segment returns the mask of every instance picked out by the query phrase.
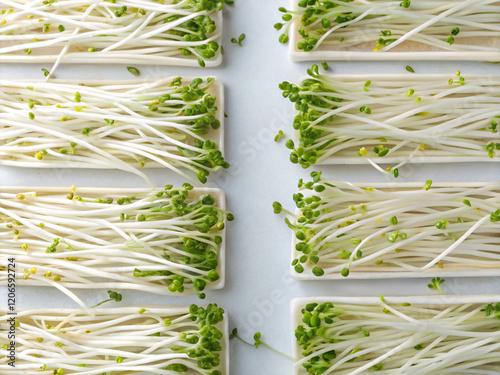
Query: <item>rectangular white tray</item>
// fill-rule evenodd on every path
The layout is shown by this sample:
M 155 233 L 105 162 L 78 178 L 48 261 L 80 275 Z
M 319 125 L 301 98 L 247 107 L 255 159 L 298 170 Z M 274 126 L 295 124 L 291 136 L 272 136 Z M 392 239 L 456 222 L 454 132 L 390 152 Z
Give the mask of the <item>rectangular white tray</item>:
M 370 280 L 375 279 L 414 278 L 419 278 L 440 276 L 457 277 L 477 277 L 500 276 L 500 264 L 495 268 L 463 268 L 459 270 L 435 268 L 428 269 L 420 272 L 410 272 L 406 271 L 400 272 L 357 272 L 355 269 L 350 272 L 348 279 L 366 279 Z M 422 188 L 422 183 L 408 182 L 394 183 L 351 183 L 356 186 L 390 190 L 407 189 L 415 188 L 418 189 Z M 305 272 L 300 274 L 294 271 L 294 267 L 290 265 L 290 272 L 293 278 L 299 280 L 313 281 L 342 280 L 346 278 L 337 273 L 319 278 L 310 273 Z M 453 186 L 457 187 L 474 188 L 483 186 L 485 184 L 491 184 L 491 182 L 456 182 L 452 183 L 448 182 L 433 182 L 432 187 L 448 187 Z M 292 233 L 291 260 L 295 259 L 298 253 L 295 248 L 298 241 Z M 296 213 L 300 215 L 300 210 L 296 208 Z M 500 189 L 500 182 L 498 184 Z
M 187 76 L 182 78 L 184 84 L 191 82 L 194 78 L 200 78 L 204 80 L 212 77 L 214 81 L 207 91 L 209 93 L 215 96 L 217 100 L 215 104 L 218 109 L 216 113 L 216 118 L 220 123 L 219 129 L 212 129 L 204 138 L 216 143 L 223 156 L 225 155 L 225 144 L 224 139 L 225 135 L 224 118 L 224 108 L 225 104 L 224 89 L 224 85 L 217 77 L 211 76 Z M 75 80 L 51 79 L 48 83 L 76 85 L 83 83 L 88 86 L 124 85 L 141 83 L 143 84 L 152 83 L 160 80 L 170 80 L 178 76 L 172 76 L 158 79 L 134 80 L 133 79 L 127 80 Z M 60 168 L 80 168 L 103 169 L 109 169 L 109 166 L 98 166 L 94 165 L 90 166 L 86 163 L 72 162 L 70 163 L 61 163 Z M 19 167 L 24 167 L 24 165 L 19 165 L 19 162 L 15 161 L 5 160 L 0 157 L 0 165 L 5 165 Z M 156 162 L 152 161 L 147 163 L 143 168 L 149 169 L 156 168 L 165 168 Z M 36 168 L 55 168 L 50 163 L 41 163 L 37 164 Z M 0 90 L 7 85 L 9 81 L 0 79 Z M 28 84 L 35 82 L 44 82 L 40 80 L 21 80 L 17 82 L 25 82 Z M 0 122 L 0 128 L 3 126 Z
M 437 74 L 346 74 L 332 74 L 331 76 L 340 81 L 349 82 L 359 82 L 362 84 L 367 81 L 401 82 L 402 87 L 406 87 L 408 82 L 419 82 L 423 80 L 435 81 L 444 79 L 447 75 Z M 467 157 L 452 154 L 444 155 L 441 152 L 438 156 L 434 150 L 426 149 L 419 151 L 418 155 L 411 158 L 410 163 L 420 164 L 439 163 L 485 162 L 491 162 L 496 163 L 500 162 L 500 158 L 490 158 L 485 151 L 484 157 Z M 333 156 L 317 163 L 317 165 L 343 165 L 347 164 L 368 165 L 367 159 L 356 156 L 344 157 Z M 395 157 L 388 156 L 376 161 L 381 164 L 397 164 L 407 159 L 403 156 Z M 486 142 L 497 139 L 500 143 L 500 133 L 495 134 L 488 132 L 485 136 Z M 466 75 L 466 78 L 473 79 L 482 78 L 487 79 L 487 76 L 477 75 Z M 300 79 L 301 82 L 312 77 L 305 76 Z M 451 73 L 449 78 L 456 78 L 455 74 Z M 298 115 L 298 111 L 294 109 L 294 115 Z
M 190 57 L 174 57 L 149 55 L 141 56 L 142 55 L 135 56 L 133 60 L 126 57 L 126 53 L 122 54 L 118 57 L 112 53 L 92 52 L 95 59 L 95 63 L 106 64 L 117 64 L 152 65 L 180 66 L 183 67 L 197 67 L 201 68 L 196 58 Z M 38 56 L 35 62 L 32 56 L 24 55 L 20 55 L 0 54 L 0 63 L 55 63 L 59 55 L 58 53 L 54 54 L 47 49 L 47 55 Z M 223 18 L 222 11 L 216 11 L 213 17 L 215 23 L 217 27 L 216 31 L 219 35 L 215 40 L 220 46 L 215 58 L 211 60 L 205 60 L 205 65 L 210 68 L 217 67 L 223 62 L 223 55 L 220 48 L 221 47 L 223 31 Z M 87 54 L 90 52 L 73 52 L 65 55 L 60 64 L 76 64 L 81 63 L 80 54 Z
M 296 19 L 292 21 L 289 33 L 289 56 L 290 60 L 295 62 L 304 61 L 319 61 L 323 60 L 330 61 L 351 61 L 355 60 L 378 61 L 398 61 L 407 60 L 412 61 L 421 60 L 430 61 L 434 60 L 453 61 L 479 61 L 496 62 L 500 61 L 500 50 L 496 52 L 461 52 L 419 51 L 408 48 L 404 51 L 398 52 L 369 52 L 349 50 L 344 51 L 334 50 L 314 50 L 309 52 L 305 52 L 298 50 L 297 45 L 299 35 L 298 32 L 300 19 Z M 297 11 L 302 8 L 298 8 L 298 0 L 291 0 L 292 4 L 292 10 Z
M 226 274 L 226 229 L 223 229 L 220 234 L 223 240 L 220 246 L 217 271 L 220 277 L 217 281 L 208 284 L 205 290 L 219 290 L 225 287 Z M 104 197 L 107 193 L 115 195 L 123 193 L 125 196 L 152 191 L 150 188 L 99 188 L 77 187 L 77 193 L 82 194 L 89 193 L 102 192 Z M 31 192 L 35 191 L 42 192 L 52 192 L 66 194 L 70 188 L 56 187 L 8 187 L 0 186 L 0 193 L 12 193 L 17 194 L 23 192 Z M 192 191 L 194 197 L 199 197 L 206 194 L 210 194 L 214 197 L 216 206 L 226 211 L 226 199 L 224 191 L 218 188 L 194 188 Z M 18 285 L 25 286 L 47 286 L 47 284 L 36 280 L 26 280 L 18 277 L 16 281 Z M 174 296 L 187 296 L 195 294 L 194 290 L 190 289 L 185 290 L 182 294 L 170 292 L 166 286 L 162 294 Z M 62 279 L 59 284 L 70 289 L 95 289 L 96 287 L 89 284 L 86 286 L 79 285 L 75 286 L 67 284 Z M 148 290 L 147 286 L 137 284 L 134 289 L 153 293 L 157 293 L 154 289 Z M 120 289 L 133 289 L 120 286 L 116 287 Z M 7 281 L 2 281 L 0 285 L 5 285 Z M 159 191 L 163 189 L 155 189 Z
M 413 305 L 432 305 L 435 309 L 437 305 L 447 306 L 457 304 L 487 304 L 500 302 L 500 295 L 435 295 L 433 296 L 420 296 L 388 297 L 384 296 L 385 302 L 389 304 L 396 304 L 409 303 Z M 318 303 L 320 304 L 328 302 L 335 304 L 374 305 L 381 302 L 379 297 L 317 297 L 297 298 L 292 300 L 290 306 L 292 324 L 291 329 L 294 334 L 296 327 L 302 324 L 301 317 L 301 310 L 306 305 L 310 303 Z M 301 358 L 301 348 L 297 343 L 296 337 L 292 334 L 292 349 L 295 360 Z M 300 375 L 299 367 L 294 366 L 293 375 Z
M 221 355 L 221 369 L 222 375 L 229 375 L 230 363 L 229 326 L 229 313 L 225 310 L 223 323 L 222 321 L 218 327 L 224 335 L 224 338 L 221 343 L 222 348 Z M 145 308 L 153 313 L 166 314 L 172 309 L 182 310 L 189 310 L 189 306 L 184 307 L 180 306 L 140 305 L 136 305 L 134 306 L 121 306 L 114 308 L 103 308 L 95 309 L 95 311 L 109 311 L 114 313 L 121 312 L 128 309 L 133 311 Z M 70 315 L 74 312 L 83 310 L 64 308 L 43 308 L 44 313 L 54 314 L 58 314 L 65 317 Z M 30 309 L 16 309 L 17 314 L 28 314 L 32 311 L 38 311 L 43 310 L 40 308 L 34 308 Z M 5 315 L 8 313 L 7 309 L 2 307 L 0 310 L 0 314 Z M 205 306 L 203 303 L 199 305 Z

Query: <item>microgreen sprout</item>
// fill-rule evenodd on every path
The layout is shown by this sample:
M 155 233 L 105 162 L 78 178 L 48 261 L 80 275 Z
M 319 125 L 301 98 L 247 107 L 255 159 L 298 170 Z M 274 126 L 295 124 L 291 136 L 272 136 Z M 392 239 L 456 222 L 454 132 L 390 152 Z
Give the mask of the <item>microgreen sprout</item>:
M 285 209 L 280 202 L 273 202 L 273 209 L 276 214 L 285 213 L 285 222 L 292 231 L 294 238 L 293 256 L 291 265 L 295 272 L 308 279 L 322 278 L 331 279 L 373 273 L 397 274 L 403 272 L 422 276 L 424 271 L 431 270 L 442 273 L 443 269 L 451 273 L 460 268 L 476 269 L 498 269 L 499 250 L 500 196 L 500 183 L 479 184 L 473 187 L 465 185 L 447 186 L 443 184 L 436 184 L 429 190 L 422 189 L 422 184 L 418 183 L 396 190 L 387 185 L 369 186 L 325 179 L 319 172 L 311 172 L 312 181 L 299 180 L 299 191 L 292 196 L 296 207 L 295 213 Z M 464 199 L 471 202 L 471 206 L 463 203 Z
M 415 73 L 414 69 L 410 66 L 406 66 L 406 69 L 408 72 Z
M 304 53 L 315 51 L 322 53 L 345 51 L 382 52 L 391 52 L 398 47 L 405 51 L 409 48 L 416 48 L 420 51 L 487 52 L 499 52 L 498 45 L 483 42 L 480 37 L 498 41 L 498 19 L 500 12 L 492 1 L 484 0 L 470 1 L 466 3 L 454 1 L 420 2 L 415 8 L 409 0 L 397 2 L 345 0 L 340 1 L 320 0 L 295 0 L 297 10 L 278 9 L 283 13 L 281 22 L 275 24 L 274 28 L 280 31 L 279 41 L 286 44 L 289 40 L 289 33 L 297 34 L 296 43 L 293 47 L 298 51 Z M 474 41 L 457 44 L 454 39 L 459 33 Z
M 444 295 L 445 294 L 441 287 L 441 284 L 445 282 L 445 280 L 438 277 L 432 279 L 430 284 L 428 284 L 428 288 L 430 289 L 439 290 L 442 295 Z
M 220 42 L 221 38 L 222 10 L 225 4 L 231 4 L 233 0 L 179 0 L 146 1 L 124 5 L 119 1 L 105 1 L 86 4 L 69 1 L 62 1 L 36 5 L 31 11 L 26 8 L 28 2 L 22 0 L 11 4 L 13 11 L 0 17 L 5 23 L 1 25 L 4 32 L 0 37 L 0 56 L 14 62 L 56 62 L 49 75 L 62 63 L 113 63 L 186 65 L 193 66 L 217 66 L 221 61 Z
M 113 301 L 117 302 L 117 303 L 122 301 L 122 294 L 119 293 L 111 290 L 107 290 L 109 291 L 107 292 L 110 298 L 103 301 L 93 306 L 92 308 L 95 308 L 99 306 L 108 302 Z
M 297 316 L 294 320 L 295 334 L 298 356 L 295 363 L 297 375 L 340 374 L 363 374 L 378 371 L 384 374 L 434 374 L 457 373 L 457 369 L 464 368 L 466 373 L 477 374 L 494 374 L 499 363 L 498 332 L 498 321 L 495 317 L 500 318 L 500 303 L 486 305 L 479 303 L 460 303 L 460 298 L 454 303 L 429 302 L 393 303 L 382 299 L 378 303 L 374 299 L 358 298 L 351 298 L 349 302 L 343 302 L 309 299 L 300 301 L 297 305 Z
M 491 130 L 496 130 L 496 116 L 500 116 L 497 104 L 500 96 L 494 88 L 500 81 L 486 77 L 477 76 L 467 80 L 458 72 L 448 81 L 446 77 L 427 75 L 416 75 L 417 79 L 407 83 L 403 77 L 374 78 L 369 76 L 354 77 L 330 74 L 320 70 L 317 64 L 307 70 L 309 77 L 296 84 L 285 81 L 279 85 L 284 97 L 294 104 L 295 112 L 293 123 L 296 138 L 286 142 L 286 147 L 290 149 L 290 161 L 305 168 L 318 164 L 369 164 L 382 173 L 397 178 L 402 172 L 401 167 L 417 158 L 424 160 L 431 158 L 444 161 L 473 161 L 498 160 L 500 147 L 500 133 Z M 381 165 L 390 164 L 389 168 Z
M 148 307 L 139 315 L 137 307 L 103 308 L 93 309 L 93 316 L 82 310 L 40 309 L 20 310 L 16 319 L 21 323 L 17 335 L 24 345 L 18 345 L 15 368 L 5 365 L 2 369 L 2 375 L 11 375 L 18 374 L 21 368 L 28 372 L 63 375 L 69 373 L 78 375 L 134 373 L 141 374 L 168 374 L 185 373 L 191 375 L 221 375 L 227 373 L 226 364 L 227 349 L 224 343 L 226 334 L 224 325 L 225 311 L 214 303 L 205 307 L 194 305 L 187 307 Z M 0 314 L 0 325 L 7 325 L 8 314 Z M 4 357 L 6 351 L 2 347 L 0 351 Z
M 221 153 L 220 132 L 222 111 L 218 108 L 220 85 L 214 78 L 184 80 L 180 77 L 116 85 L 89 85 L 81 86 L 72 82 L 34 83 L 31 90 L 22 82 L 1 82 L 4 100 L 0 110 L 7 113 L 3 125 L 4 134 L 0 136 L 0 164 L 5 164 L 29 167 L 74 168 L 97 168 L 120 169 L 136 174 L 152 184 L 151 179 L 140 169 L 162 167 L 177 173 L 188 179 L 205 183 L 212 172 L 230 167 Z M 13 132 L 18 135 L 13 139 L 8 133 Z
M 242 42 L 245 40 L 246 36 L 243 32 L 236 40 L 236 38 L 232 38 L 231 41 L 234 44 L 238 44 L 236 45 L 242 46 Z
M 67 189 L 39 188 L 33 192 L 23 192 L 25 199 L 19 201 L 14 190 L 0 189 L 0 202 L 3 211 L 0 217 L 0 262 L 11 257 L 16 258 L 19 269 L 36 269 L 36 273 L 29 275 L 29 283 L 38 285 L 47 283 L 45 275 L 56 276 L 61 280 L 56 284 L 62 288 L 110 288 L 133 289 L 160 294 L 184 293 L 197 294 L 199 298 L 205 298 L 205 290 L 216 288 L 222 275 L 221 261 L 225 222 L 233 220 L 234 216 L 222 208 L 223 199 L 219 190 L 198 190 L 185 183 L 181 189 L 168 185 L 163 189 L 153 189 L 118 191 L 111 189 L 92 189 L 74 188 L 68 193 Z M 118 302 L 121 298 L 121 294 L 109 290 L 109 298 Z M 0 271 L 0 281 L 7 279 L 7 270 Z M 40 207 L 48 204 L 51 208 L 42 213 Z M 38 225 L 42 219 L 43 227 Z

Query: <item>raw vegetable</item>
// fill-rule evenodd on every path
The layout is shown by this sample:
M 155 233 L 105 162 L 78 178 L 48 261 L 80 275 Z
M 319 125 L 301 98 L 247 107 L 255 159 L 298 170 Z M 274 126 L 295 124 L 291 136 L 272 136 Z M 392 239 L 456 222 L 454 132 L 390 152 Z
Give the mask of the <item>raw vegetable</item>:
M 500 304 L 464 303 L 415 303 L 411 301 L 400 303 L 389 303 L 382 295 L 380 303 L 350 303 L 325 302 L 325 299 L 300 301 L 300 316 L 295 333 L 296 340 L 300 357 L 296 360 L 295 375 L 336 374 L 340 375 L 375 374 L 395 375 L 400 374 L 425 375 L 430 374 L 436 375 L 455 374 L 496 375 L 500 370 L 500 340 L 498 331 Z
M 73 81 L 60 81 L 56 83 L 8 81 L 0 81 L 0 109 L 2 116 L 0 127 L 0 164 L 20 167 L 79 168 L 96 168 L 121 169 L 139 175 L 151 184 L 151 180 L 140 170 L 144 167 L 159 167 L 166 168 L 192 180 L 196 177 L 200 182 L 205 183 L 209 174 L 221 168 L 228 168 L 230 164 L 223 159 L 220 133 L 222 108 L 218 108 L 220 101 L 220 83 L 212 78 L 196 78 L 189 81 L 176 77 L 138 83 L 109 81 L 98 84 L 78 84 Z
M 297 209 L 296 213 L 285 210 L 279 202 L 274 203 L 274 213 L 287 213 L 286 223 L 294 233 L 294 249 L 292 266 L 296 274 L 302 274 L 301 278 L 330 278 L 382 274 L 386 277 L 396 277 L 402 273 L 415 277 L 428 275 L 433 271 L 440 274 L 466 271 L 479 275 L 483 272 L 500 271 L 500 184 L 495 182 L 475 184 L 434 184 L 429 190 L 413 184 L 396 187 L 389 185 L 377 185 L 373 186 L 328 180 L 321 177 L 321 173 L 313 172 L 311 182 L 299 181 L 299 192 L 293 195 Z
M 39 1 L 34 3 L 30 0 L 13 0 L 3 2 L 0 18 L 0 60 L 6 62 L 31 62 L 35 63 L 50 62 L 56 63 L 51 70 L 51 75 L 60 63 L 108 63 L 159 64 L 202 66 L 217 66 L 221 61 L 220 47 L 222 17 L 221 11 L 225 4 L 233 4 L 231 0 L 165 0 L 160 2 L 152 0 L 118 0 L 114 1 L 94 0 L 77 0 Z
M 188 307 L 125 307 L 105 309 L 94 309 L 95 315 L 91 316 L 80 310 L 33 309 L 17 311 L 16 357 L 15 368 L 8 365 L 6 361 L 0 359 L 0 372 L 5 375 L 14 374 L 38 375 L 67 374 L 78 375 L 129 374 L 175 374 L 180 373 L 188 375 L 221 375 L 226 372 L 226 329 L 224 325 L 224 310 L 216 305 L 210 305 L 205 308 L 192 305 Z M 2 329 L 0 336 L 0 358 L 7 356 L 7 330 Z M 4 309 L 0 314 L 0 326 L 7 329 L 9 317 Z
M 281 43 L 288 43 L 290 32 L 297 33 L 296 48 L 300 52 L 323 51 L 378 51 L 383 52 L 407 50 L 418 51 L 482 52 L 499 52 L 500 48 L 498 44 L 500 28 L 498 21 L 500 17 L 498 2 L 489 0 L 413 1 L 408 0 L 400 1 L 374 0 L 370 1 L 356 0 L 294 0 L 296 10 L 278 9 L 283 13 L 282 22 L 275 24 L 275 29 L 283 31 L 279 39 Z
M 280 85 L 284 97 L 295 104 L 295 117 L 293 126 L 296 131 L 296 139 L 287 141 L 286 145 L 291 151 L 290 160 L 304 168 L 317 164 L 363 164 L 368 163 L 384 174 L 398 176 L 402 166 L 409 162 L 449 162 L 500 161 L 500 134 L 497 129 L 500 118 L 500 78 L 481 76 L 464 77 L 459 71 L 454 76 L 407 74 L 400 76 L 383 75 L 345 76 L 320 72 L 317 64 L 308 70 L 309 76 L 297 85 L 287 82 Z M 387 169 L 380 164 L 391 164 Z
M 53 285 L 63 290 L 72 289 L 133 289 L 160 294 L 196 293 L 201 298 L 205 298 L 204 289 L 218 289 L 223 271 L 222 257 L 225 235 L 224 229 L 226 220 L 233 220 L 234 216 L 223 209 L 224 202 L 219 189 L 192 190 L 192 185 L 186 184 L 177 190 L 168 185 L 164 189 L 148 190 L 81 188 L 72 189 L 40 188 L 29 191 L 19 191 L 14 188 L 0 188 L 0 261 L 6 264 L 8 258 L 16 258 L 17 277 L 26 285 Z M 0 283 L 6 283 L 7 271 L 4 266 L 0 271 Z

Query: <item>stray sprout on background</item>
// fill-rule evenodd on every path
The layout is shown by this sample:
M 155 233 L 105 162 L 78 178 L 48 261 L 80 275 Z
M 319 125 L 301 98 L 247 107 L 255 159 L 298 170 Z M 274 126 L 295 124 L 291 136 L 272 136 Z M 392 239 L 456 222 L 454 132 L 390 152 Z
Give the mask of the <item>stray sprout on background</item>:
M 265 347 L 279 355 L 288 359 L 292 361 L 294 361 L 293 357 L 292 357 L 281 352 L 262 341 L 262 335 L 259 331 L 254 334 L 253 340 L 254 338 L 254 344 L 252 344 L 242 339 L 238 334 L 238 329 L 236 328 L 235 327 L 229 337 L 230 340 L 237 339 L 246 345 L 254 347 L 258 349 L 261 345 Z
M 416 277 L 428 270 L 451 273 L 463 270 L 500 269 L 500 184 L 493 182 L 476 187 L 458 186 L 431 187 L 432 181 L 428 180 L 423 188 L 375 188 L 346 182 L 323 179 L 320 172 L 312 172 L 313 181 L 305 182 L 301 179 L 298 186 L 300 191 L 293 195 L 297 209 L 296 213 L 285 210 L 278 201 L 273 204 L 275 214 L 285 212 L 288 216 L 285 221 L 294 234 L 295 241 L 294 254 L 292 265 L 296 273 L 311 277 L 336 278 L 340 275 L 347 277 L 351 272 L 358 273 L 413 273 Z
M 2 375 L 19 374 L 20 371 L 27 374 L 55 374 L 90 375 L 135 373 L 149 374 L 221 375 L 226 372 L 224 338 L 226 334 L 223 323 L 224 310 L 216 305 L 210 305 L 205 308 L 192 305 L 188 307 L 124 307 L 93 310 L 95 314 L 91 317 L 83 311 L 75 310 L 35 309 L 18 311 L 16 318 L 17 343 L 15 368 L 8 365 L 6 361 L 0 361 L 0 371 Z M 0 358 L 7 357 L 9 341 L 4 334 L 0 339 Z M 3 310 L 0 316 L 0 327 L 7 332 L 9 316 Z
M 108 302 L 114 301 L 118 303 L 119 302 L 121 302 L 123 297 L 122 294 L 119 293 L 111 290 L 107 290 L 109 291 L 107 292 L 110 298 L 103 301 L 91 307 L 94 308 L 98 307 Z
M 147 192 L 130 191 L 130 196 L 123 192 L 113 193 L 111 189 L 103 191 L 97 188 L 91 193 L 73 189 L 67 192 L 39 189 L 29 192 L 0 191 L 0 246 L 2 250 L 0 261 L 7 263 L 8 258 L 16 257 L 17 275 L 23 276 L 27 285 L 52 285 L 64 290 L 77 288 L 108 289 L 112 288 L 131 289 L 160 294 L 191 292 L 204 299 L 204 289 L 213 289 L 213 285 L 220 279 L 221 268 L 220 261 L 226 219 L 230 221 L 234 219 L 233 215 L 221 209 L 213 196 L 196 190 L 192 191 L 192 186 L 186 184 L 180 189 L 173 189 L 170 184 L 164 188 Z M 7 279 L 7 270 L 3 268 L 0 272 L 0 282 L 5 283 Z M 115 291 L 109 297 L 116 300 L 121 298 Z
M 236 45 L 242 46 L 243 39 L 244 41 L 246 37 L 246 35 L 245 34 L 241 34 L 238 38 L 239 39 L 233 38 L 232 37 L 231 42 L 234 44 L 238 44 Z
M 430 284 L 428 284 L 428 288 L 430 289 L 437 290 L 443 295 L 445 294 L 441 287 L 441 284 L 445 282 L 445 280 L 440 278 L 441 277 L 436 277 L 438 278 L 433 278 Z
M 321 374 L 352 375 L 378 372 L 385 375 L 411 374 L 416 375 L 439 374 L 473 374 L 496 375 L 500 368 L 500 348 L 498 330 L 500 311 L 500 303 L 486 306 L 479 304 L 428 305 L 405 303 L 399 305 L 387 303 L 381 295 L 381 301 L 379 305 L 318 303 L 309 303 L 300 310 L 302 323 L 297 326 L 295 336 L 303 356 L 294 363 L 299 375 L 317 375 Z
M 165 64 L 214 65 L 220 56 L 220 42 L 222 17 L 220 13 L 225 4 L 233 4 L 233 0 L 166 0 L 161 2 L 152 0 L 111 1 L 95 0 L 85 1 L 41 1 L 34 3 L 30 0 L 9 1 L 1 11 L 0 19 L 0 57 L 5 61 L 42 62 L 50 61 L 55 63 L 51 70 L 51 75 L 60 63 L 116 63 L 116 61 L 140 64 Z
M 319 71 L 317 64 L 308 69 L 309 77 L 301 81 L 298 85 L 286 82 L 279 85 L 284 97 L 294 103 L 296 115 L 293 124 L 296 134 L 295 140 L 288 140 L 285 146 L 291 150 L 290 161 L 305 168 L 315 164 L 336 163 L 368 163 L 384 174 L 398 177 L 402 166 L 409 162 L 419 161 L 418 157 L 464 162 L 494 160 L 499 162 L 500 136 L 497 127 L 500 120 L 500 77 L 474 76 L 466 80 L 459 71 L 453 76 L 418 75 L 390 77 L 350 76 L 334 75 Z M 381 164 L 393 164 L 385 169 Z
M 166 168 L 194 181 L 196 176 L 200 182 L 205 183 L 210 173 L 230 166 L 223 158 L 218 140 L 222 113 L 217 106 L 221 98 L 217 98 L 219 85 L 213 78 L 196 78 L 184 83 L 181 77 L 138 83 L 79 85 L 73 82 L 39 83 L 28 84 L 11 81 L 0 81 L 0 110 L 2 114 L 2 127 L 0 131 L 0 164 L 20 167 L 87 168 L 121 169 L 138 175 L 152 184 L 151 180 L 140 170 L 144 167 Z
M 296 49 L 304 52 L 317 51 L 345 51 L 354 50 L 382 52 L 405 50 L 411 46 L 411 50 L 463 52 L 500 52 L 498 45 L 500 30 L 499 20 L 500 10 L 496 1 L 486 0 L 440 1 L 398 1 L 376 0 L 371 1 L 353 0 L 330 1 L 326 0 L 293 0 L 299 6 L 296 11 L 279 8 L 283 21 L 275 24 L 275 29 L 283 31 L 279 38 L 280 43 L 288 43 L 290 32 L 297 32 Z

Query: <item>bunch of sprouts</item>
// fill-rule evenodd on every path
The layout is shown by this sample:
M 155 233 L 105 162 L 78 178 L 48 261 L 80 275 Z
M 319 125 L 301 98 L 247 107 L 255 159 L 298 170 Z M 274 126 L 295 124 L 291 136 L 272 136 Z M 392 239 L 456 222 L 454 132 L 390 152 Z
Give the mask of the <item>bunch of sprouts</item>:
M 499 161 L 500 135 L 497 128 L 500 117 L 500 77 L 474 76 L 466 79 L 458 72 L 452 76 L 417 75 L 392 76 L 346 76 L 321 73 L 317 65 L 308 70 L 309 76 L 297 85 L 287 82 L 282 83 L 283 96 L 295 104 L 296 114 L 293 125 L 296 132 L 296 141 L 290 140 L 285 144 L 292 151 L 289 159 L 305 168 L 315 164 L 369 163 L 382 173 L 398 177 L 400 167 L 409 162 L 448 162 Z M 379 164 L 393 164 L 385 169 Z
M 443 1 L 399 0 L 395 1 L 381 0 L 295 0 L 295 10 L 280 9 L 284 23 L 277 23 L 274 28 L 284 31 L 279 38 L 280 42 L 287 43 L 289 39 L 289 32 L 297 33 L 296 49 L 302 52 L 319 51 L 366 51 L 395 52 L 411 50 L 416 51 L 439 51 L 479 53 L 486 52 L 500 53 L 500 9 L 497 1 L 487 0 L 457 0 Z
M 94 315 L 88 315 L 81 310 L 37 309 L 19 311 L 16 318 L 16 358 L 15 367 L 9 366 L 6 347 L 11 344 L 7 337 L 7 330 L 2 329 L 0 335 L 0 372 L 5 375 L 22 373 L 28 375 L 68 375 L 155 374 L 218 375 L 225 373 L 226 328 L 223 322 L 224 310 L 216 305 L 210 305 L 205 308 L 193 305 L 189 307 L 124 307 L 117 309 L 94 309 Z M 0 325 L 7 329 L 9 317 L 4 310 L 0 315 Z
M 350 276 L 383 274 L 394 278 L 403 273 L 421 277 L 432 271 L 443 273 L 476 270 L 500 270 L 500 183 L 468 184 L 433 184 L 430 180 L 421 185 L 402 185 L 398 188 L 381 185 L 373 187 L 321 178 L 321 173 L 312 172 L 313 182 L 299 181 L 300 191 L 293 196 L 298 213 L 287 212 L 278 201 L 274 203 L 275 214 L 285 211 L 289 215 L 285 220 L 294 233 L 295 242 L 292 266 L 297 274 L 304 273 L 305 277 L 337 278 Z
M 371 373 L 385 375 L 411 374 L 416 375 L 472 374 L 479 375 L 494 375 L 500 373 L 500 337 L 498 329 L 500 314 L 500 303 L 487 305 L 479 303 L 427 304 L 405 302 L 401 304 L 389 303 L 382 296 L 379 304 L 351 303 L 312 302 L 302 306 L 300 313 L 302 322 L 297 326 L 295 334 L 302 356 L 296 360 L 296 375 L 317 375 L 324 374 L 353 375 Z
M 10 62 L 55 62 L 51 75 L 60 63 L 114 63 L 119 62 L 135 64 L 165 64 L 213 66 L 218 65 L 222 59 L 220 46 L 222 18 L 221 11 L 225 3 L 233 3 L 228 0 L 167 0 L 163 1 L 145 0 L 63 0 L 53 1 L 9 0 L 2 2 L 0 18 L 0 60 Z
M 181 189 L 174 189 L 170 184 L 163 189 L 150 190 L 74 189 L 39 188 L 32 191 L 16 191 L 7 188 L 0 191 L 0 260 L 3 265 L 11 258 L 16 258 L 17 276 L 25 285 L 50 285 L 63 289 L 134 289 L 157 294 L 182 293 L 196 293 L 201 298 L 205 297 L 204 290 L 217 288 L 221 279 L 225 220 L 233 220 L 233 215 L 221 208 L 224 203 L 216 190 L 192 190 L 192 186 L 186 183 Z M 7 282 L 7 271 L 4 266 L 0 271 L 0 282 Z
M 217 105 L 220 100 L 220 84 L 212 78 L 196 78 L 184 83 L 181 77 L 138 83 L 103 82 L 99 84 L 77 84 L 72 81 L 26 83 L 14 81 L 0 81 L 0 110 L 2 114 L 2 123 L 0 127 L 0 164 L 22 167 L 73 168 L 96 168 L 119 169 L 137 174 L 152 184 L 150 180 L 140 169 L 144 167 L 167 168 L 191 180 L 195 176 L 204 184 L 210 172 L 229 167 L 222 154 L 221 135 L 221 111 Z

